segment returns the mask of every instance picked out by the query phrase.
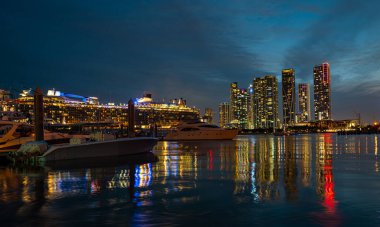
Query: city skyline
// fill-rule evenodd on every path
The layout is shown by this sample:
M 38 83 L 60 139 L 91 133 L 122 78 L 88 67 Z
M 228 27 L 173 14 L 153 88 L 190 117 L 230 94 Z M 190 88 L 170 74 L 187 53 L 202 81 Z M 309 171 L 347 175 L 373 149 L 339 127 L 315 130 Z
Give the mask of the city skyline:
M 235 3 L 219 2 L 131 2 L 108 4 L 100 2 L 88 3 L 73 1 L 55 3 L 48 1 L 39 2 L 15 1 L 6 2 L 1 9 L 2 52 L 0 56 L 2 81 L 2 88 L 19 90 L 26 88 L 40 86 L 45 89 L 54 87 L 74 93 L 102 97 L 108 101 L 120 102 L 139 95 L 146 90 L 160 97 L 185 97 L 190 101 L 189 105 L 203 109 L 207 107 L 218 110 L 218 104 L 228 99 L 228 94 L 224 92 L 231 82 L 235 81 L 247 88 L 253 77 L 264 75 L 275 75 L 281 82 L 281 69 L 294 68 L 300 83 L 313 83 L 312 67 L 317 63 L 327 61 L 331 64 L 333 119 L 354 118 L 360 112 L 364 121 L 369 123 L 379 119 L 380 108 L 377 104 L 380 96 L 380 69 L 376 61 L 380 48 L 377 41 L 380 36 L 380 29 L 377 25 L 380 19 L 376 11 L 380 3 L 373 1 L 363 2 L 359 5 L 352 1 L 330 1 L 292 2 L 283 3 L 240 1 Z
M 268 75 L 254 78 L 248 89 L 239 88 L 237 81 L 230 84 L 230 101 L 231 105 L 228 111 L 236 115 L 229 119 L 225 117 L 229 114 L 223 107 L 229 102 L 220 103 L 219 107 L 220 127 L 235 127 L 241 129 L 254 129 L 283 128 L 284 130 L 288 127 L 297 126 L 298 123 L 303 126 L 307 123 L 313 122 L 341 120 L 332 118 L 331 89 L 331 83 L 330 64 L 327 62 L 313 66 L 313 77 L 314 81 L 313 85 L 314 101 L 313 99 L 314 119 L 311 118 L 312 113 L 310 104 L 310 88 L 308 83 L 299 83 L 296 79 L 296 71 L 292 68 L 284 69 L 281 71 L 282 79 L 280 83 L 277 80 L 275 76 Z M 359 114 L 356 118 L 350 120 L 357 120 L 359 125 L 362 123 Z M 279 85 L 281 83 L 282 91 L 279 97 L 278 90 Z M 279 109 L 279 103 L 283 104 L 281 109 Z M 282 116 L 278 113 L 282 111 Z M 246 95 L 242 96 L 244 91 Z

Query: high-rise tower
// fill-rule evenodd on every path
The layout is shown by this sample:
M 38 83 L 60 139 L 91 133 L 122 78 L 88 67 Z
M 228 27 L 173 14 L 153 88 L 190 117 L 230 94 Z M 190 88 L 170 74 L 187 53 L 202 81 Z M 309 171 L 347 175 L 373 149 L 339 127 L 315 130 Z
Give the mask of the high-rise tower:
M 254 97 L 253 90 L 253 84 L 250 84 L 249 88 L 248 89 L 248 103 L 247 107 L 248 107 L 247 119 L 248 123 L 247 127 L 248 129 L 252 129 L 254 128 L 253 115 L 254 117 L 253 106 L 253 95 Z
M 238 119 L 239 112 L 238 111 L 238 98 L 240 91 L 240 90 L 238 87 L 238 86 L 237 82 L 232 82 L 230 86 L 230 121 L 233 121 Z
M 296 99 L 295 92 L 295 70 L 293 69 L 283 69 L 282 72 L 282 89 L 283 111 L 283 122 L 284 126 L 293 125 L 295 122 Z
M 278 127 L 278 85 L 276 77 L 270 75 L 262 78 L 255 78 L 253 81 L 253 93 L 254 91 L 253 100 L 253 118 L 255 128 L 273 128 L 273 129 Z
M 331 86 L 330 69 L 330 64 L 326 62 L 322 64 L 314 66 L 313 75 L 314 73 L 314 110 L 315 120 L 331 120 Z
M 213 124 L 213 110 L 210 108 L 205 108 L 205 113 L 203 117 L 203 121 L 209 123 L 209 124 Z
M 248 109 L 249 97 L 248 93 L 246 89 L 240 89 L 240 92 L 238 96 L 238 114 L 237 118 L 238 122 L 238 128 L 241 129 L 246 129 L 248 126 Z
M 220 127 L 224 127 L 228 124 L 230 123 L 230 104 L 227 102 L 222 102 L 224 103 L 220 103 L 219 108 L 219 123 Z
M 310 91 L 309 84 L 306 84 L 302 83 L 298 85 L 298 97 L 299 103 L 298 107 L 299 109 L 298 122 L 306 122 L 310 121 L 311 114 L 310 105 Z

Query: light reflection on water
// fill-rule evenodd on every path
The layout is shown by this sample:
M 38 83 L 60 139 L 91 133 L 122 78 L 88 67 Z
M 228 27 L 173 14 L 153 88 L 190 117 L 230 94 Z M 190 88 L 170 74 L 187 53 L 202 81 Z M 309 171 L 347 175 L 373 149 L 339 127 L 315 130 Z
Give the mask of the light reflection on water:
M 324 226 L 339 225 L 355 225 L 364 222 L 375 225 L 379 225 L 380 195 L 378 152 L 378 135 L 338 136 L 334 134 L 315 134 L 284 137 L 264 136 L 242 136 L 233 141 L 161 142 L 155 147 L 154 154 L 159 158 L 158 162 L 154 162 L 150 159 L 145 161 L 122 163 L 113 166 L 84 168 L 59 167 L 30 168 L 19 168 L 3 167 L 0 172 L 0 214 L 5 223 L 29 224 L 46 225 L 63 225 L 85 223 L 99 224 L 160 225 L 199 225 L 244 225 L 255 224 L 286 225 L 291 224 Z

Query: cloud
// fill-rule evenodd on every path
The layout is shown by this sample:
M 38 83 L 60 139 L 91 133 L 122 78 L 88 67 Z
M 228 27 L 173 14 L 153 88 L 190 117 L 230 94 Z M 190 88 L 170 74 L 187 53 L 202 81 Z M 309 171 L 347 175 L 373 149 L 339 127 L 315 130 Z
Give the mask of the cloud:
M 380 46 L 377 41 L 380 36 L 380 29 L 378 25 L 380 18 L 377 13 L 377 9 L 380 5 L 380 3 L 373 1 L 362 2 L 358 5 L 356 1 L 352 0 L 350 1 L 340 1 L 332 8 L 326 8 L 327 13 L 319 20 L 315 23 L 310 25 L 304 33 L 303 38 L 296 44 L 288 49 L 288 53 L 284 59 L 284 65 L 290 65 L 295 66 L 298 70 L 297 77 L 305 81 L 312 81 L 312 67 L 325 61 L 330 62 L 332 73 L 332 80 L 335 81 L 334 74 L 344 75 L 341 82 L 350 81 L 356 79 L 366 72 L 368 73 L 379 68 L 378 64 L 373 61 L 374 57 L 379 55 L 380 51 Z

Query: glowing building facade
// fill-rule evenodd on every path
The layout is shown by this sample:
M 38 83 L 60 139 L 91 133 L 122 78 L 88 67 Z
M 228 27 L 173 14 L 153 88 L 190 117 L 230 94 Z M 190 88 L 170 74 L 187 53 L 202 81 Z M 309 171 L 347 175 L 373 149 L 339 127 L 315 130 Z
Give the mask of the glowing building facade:
M 226 127 L 230 122 L 230 104 L 228 102 L 224 102 L 219 104 L 219 126 L 222 127 Z
M 230 86 L 230 121 L 238 120 L 239 113 L 238 112 L 238 98 L 240 91 L 240 90 L 238 87 L 238 86 L 237 82 L 232 82 Z
M 296 102 L 295 87 L 295 70 L 293 69 L 285 69 L 283 70 L 282 71 L 282 90 L 283 112 L 283 122 L 284 126 L 293 125 L 294 125 L 295 121 Z
M 248 112 L 249 94 L 247 90 L 248 89 L 240 89 L 238 86 L 237 82 L 233 82 L 230 86 L 230 123 L 236 127 L 240 129 L 246 129 L 248 124 Z
M 299 103 L 298 107 L 299 109 L 299 113 L 297 121 L 297 123 L 305 122 L 309 122 L 310 120 L 311 113 L 310 106 L 310 91 L 309 84 L 306 84 L 302 83 L 298 85 L 298 99 Z
M 261 128 L 265 129 L 272 128 L 278 128 L 278 85 L 277 80 L 275 76 L 268 75 L 262 78 L 255 78 L 253 81 L 253 90 L 254 94 L 253 95 L 253 120 L 255 129 Z
M 248 103 L 247 107 L 248 109 L 247 124 L 247 128 L 250 129 L 254 129 L 254 120 L 253 115 L 254 117 L 253 104 L 253 100 L 254 96 L 253 89 L 253 84 L 250 84 L 248 91 Z
M 238 113 L 237 117 L 238 123 L 238 128 L 241 129 L 246 129 L 248 125 L 248 108 L 249 98 L 248 91 L 245 89 L 240 89 L 240 91 L 238 95 L 238 103 L 237 107 Z
M 313 70 L 314 78 L 314 110 L 315 120 L 331 120 L 331 85 L 330 70 L 330 66 L 327 62 L 320 65 L 316 65 Z
M 203 116 L 203 122 L 210 123 L 208 124 L 213 124 L 213 112 L 212 108 L 205 108 L 205 112 Z
M 6 101 L 10 99 L 11 99 L 11 94 L 10 92 L 6 90 L 0 89 L 0 101 Z

